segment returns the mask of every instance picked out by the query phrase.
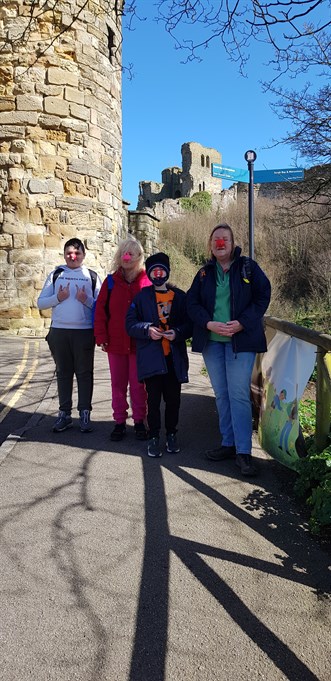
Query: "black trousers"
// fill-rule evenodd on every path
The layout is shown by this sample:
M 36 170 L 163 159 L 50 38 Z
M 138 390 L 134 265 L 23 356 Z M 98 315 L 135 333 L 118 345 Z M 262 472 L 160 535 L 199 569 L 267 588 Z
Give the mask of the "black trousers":
M 147 419 L 150 437 L 158 437 L 161 426 L 161 412 L 160 414 L 161 398 L 163 397 L 165 404 L 165 423 L 166 433 L 176 433 L 178 424 L 181 392 L 181 385 L 176 376 L 173 364 L 172 355 L 166 357 L 168 372 L 165 374 L 158 375 L 145 379 L 145 384 L 148 397 L 148 408 Z
M 61 329 L 51 327 L 46 339 L 55 362 L 60 410 L 70 414 L 72 409 L 73 376 L 76 375 L 78 392 L 78 403 L 77 407 L 79 411 L 92 408 L 91 403 L 93 388 L 94 351 L 95 345 L 93 329 Z

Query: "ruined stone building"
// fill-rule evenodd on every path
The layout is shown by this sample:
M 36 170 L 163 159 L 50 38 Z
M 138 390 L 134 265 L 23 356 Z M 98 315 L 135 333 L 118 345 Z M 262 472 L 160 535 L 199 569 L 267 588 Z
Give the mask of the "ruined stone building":
M 141 181 L 139 184 L 138 210 L 153 207 L 155 204 L 167 199 L 177 199 L 181 197 L 190 197 L 195 193 L 203 191 L 207 191 L 213 194 L 220 194 L 222 189 L 221 180 L 212 177 L 211 172 L 211 163 L 221 163 L 221 155 L 216 149 L 205 147 L 195 142 L 183 143 L 181 148 L 182 162 L 182 167 L 172 167 L 164 169 L 161 174 L 162 182 L 160 183 L 153 181 Z

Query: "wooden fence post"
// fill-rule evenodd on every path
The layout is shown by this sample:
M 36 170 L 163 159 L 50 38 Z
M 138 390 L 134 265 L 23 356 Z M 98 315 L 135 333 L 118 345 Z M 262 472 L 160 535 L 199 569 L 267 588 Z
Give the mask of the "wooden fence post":
M 327 366 L 325 362 L 326 351 L 321 348 L 317 348 L 317 366 L 316 389 L 316 427 L 315 438 L 316 448 L 318 452 L 322 451 L 327 446 L 329 433 L 330 433 L 330 413 L 331 401 L 329 381 L 330 381 Z

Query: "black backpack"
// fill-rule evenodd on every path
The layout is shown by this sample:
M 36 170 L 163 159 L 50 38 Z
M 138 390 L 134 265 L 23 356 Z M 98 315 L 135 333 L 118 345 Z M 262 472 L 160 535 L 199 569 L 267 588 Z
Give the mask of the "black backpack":
M 97 280 L 97 274 L 94 270 L 88 269 L 91 278 L 92 288 L 92 292 L 94 298 L 94 296 Z M 61 272 L 65 269 L 63 266 L 59 266 L 54 271 L 52 280 L 53 282 L 53 288 L 55 285 L 55 283 L 57 279 Z

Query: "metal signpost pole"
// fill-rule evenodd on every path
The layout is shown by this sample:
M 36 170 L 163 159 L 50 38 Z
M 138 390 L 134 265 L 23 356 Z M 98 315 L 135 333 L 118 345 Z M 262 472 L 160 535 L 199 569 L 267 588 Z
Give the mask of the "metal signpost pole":
M 245 153 L 244 157 L 248 164 L 249 178 L 248 204 L 249 216 L 249 256 L 254 259 L 254 162 L 257 157 L 256 153 L 252 150 L 250 150 Z

